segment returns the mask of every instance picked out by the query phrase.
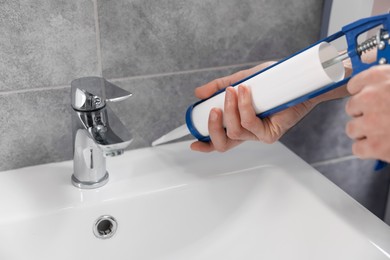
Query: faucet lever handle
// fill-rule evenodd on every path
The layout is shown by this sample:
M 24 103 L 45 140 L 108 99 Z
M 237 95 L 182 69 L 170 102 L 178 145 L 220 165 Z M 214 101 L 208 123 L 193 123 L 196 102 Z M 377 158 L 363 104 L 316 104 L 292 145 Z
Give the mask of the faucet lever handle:
M 132 96 L 132 93 L 129 92 L 109 82 L 105 80 L 105 95 L 106 93 L 105 101 L 108 102 L 118 102 L 126 99 Z
M 84 77 L 76 79 L 71 82 L 71 95 L 72 105 L 73 109 L 80 111 L 91 111 L 103 108 L 106 104 L 106 102 L 116 102 L 124 100 L 133 95 L 129 92 L 109 82 L 103 78 L 99 77 Z

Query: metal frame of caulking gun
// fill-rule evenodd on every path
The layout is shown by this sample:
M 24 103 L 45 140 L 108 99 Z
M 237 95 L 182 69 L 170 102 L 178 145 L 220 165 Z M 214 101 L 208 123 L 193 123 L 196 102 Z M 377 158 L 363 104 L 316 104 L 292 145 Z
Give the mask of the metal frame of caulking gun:
M 352 64 L 352 75 L 338 82 L 326 86 L 271 109 L 257 115 L 260 118 L 264 118 L 281 111 L 287 108 L 291 107 L 322 94 L 341 86 L 347 83 L 351 77 L 364 70 L 374 65 L 378 65 L 380 57 L 386 57 L 390 59 L 390 48 L 378 49 L 377 58 L 375 62 L 368 64 L 362 62 L 358 53 L 357 52 L 357 39 L 359 35 L 371 29 L 382 25 L 384 30 L 389 31 L 390 25 L 390 14 L 385 14 L 359 20 L 345 26 L 338 32 L 309 46 L 268 67 L 241 80 L 231 85 L 236 86 L 247 80 L 276 66 L 318 44 L 322 42 L 331 42 L 343 36 L 346 37 L 348 47 L 347 51 Z M 186 114 L 186 123 L 188 128 L 192 135 L 200 141 L 209 142 L 211 137 L 201 135 L 194 126 L 192 120 L 192 111 L 194 107 L 203 102 L 226 90 L 222 89 L 207 99 L 201 100 L 195 103 L 188 108 Z M 374 169 L 378 170 L 386 166 L 386 163 L 379 161 Z M 389 42 L 384 42 L 387 47 Z

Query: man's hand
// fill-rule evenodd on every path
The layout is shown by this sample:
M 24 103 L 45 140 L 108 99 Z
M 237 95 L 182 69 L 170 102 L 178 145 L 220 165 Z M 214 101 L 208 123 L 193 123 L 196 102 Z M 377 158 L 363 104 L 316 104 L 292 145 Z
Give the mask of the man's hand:
M 347 88 L 352 96 L 346 105 L 346 112 L 353 118 L 346 124 L 346 132 L 349 137 L 354 140 L 352 148 L 353 154 L 361 158 L 365 158 L 380 159 L 384 161 L 390 162 L 390 65 L 379 65 L 371 68 L 358 74 L 349 81 Z
M 224 107 L 224 113 L 218 109 L 212 109 L 209 116 L 209 131 L 212 142 L 206 143 L 197 141 L 191 144 L 191 149 L 203 152 L 208 152 L 216 150 L 222 152 L 226 151 L 236 146 L 246 140 L 256 140 L 267 143 L 272 143 L 278 140 L 284 133 L 298 122 L 313 108 L 319 103 L 323 101 L 340 97 L 345 96 L 348 92 L 342 87 L 277 113 L 262 120 L 257 117 L 253 107 L 251 93 L 250 89 L 242 85 L 238 87 L 238 92 L 228 86 L 273 64 L 275 62 L 267 62 L 247 70 L 240 71 L 232 75 L 214 80 L 196 89 L 195 92 L 196 97 L 203 99 L 207 98 L 219 90 L 228 87 L 226 91 Z M 225 127 L 222 125 L 225 121 Z

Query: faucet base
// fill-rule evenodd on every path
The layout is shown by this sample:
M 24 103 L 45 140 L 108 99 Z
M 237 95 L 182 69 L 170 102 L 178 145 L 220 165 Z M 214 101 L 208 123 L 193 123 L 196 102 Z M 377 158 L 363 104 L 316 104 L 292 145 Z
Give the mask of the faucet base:
M 107 183 L 109 179 L 109 175 L 107 171 L 106 172 L 106 173 L 99 181 L 95 182 L 85 182 L 78 180 L 72 173 L 72 184 L 76 187 L 82 189 L 93 189 L 98 188 L 103 186 Z

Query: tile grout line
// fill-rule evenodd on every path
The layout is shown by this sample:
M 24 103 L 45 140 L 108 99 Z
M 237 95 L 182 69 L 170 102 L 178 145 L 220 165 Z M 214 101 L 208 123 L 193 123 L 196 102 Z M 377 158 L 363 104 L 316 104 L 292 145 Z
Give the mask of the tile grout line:
M 68 85 L 59 85 L 61 86 L 44 87 L 38 88 L 24 89 L 16 90 L 4 91 L 0 91 L 0 96 L 3 95 L 18 94 L 31 92 L 40 91 L 55 90 L 69 88 L 71 87 Z
M 115 81 L 119 81 L 137 79 L 144 79 L 157 77 L 181 75 L 195 73 L 199 72 L 216 71 L 226 69 L 234 68 L 238 68 L 244 66 L 257 65 L 261 63 L 262 61 L 258 62 L 252 62 L 232 65 L 213 67 L 199 69 L 171 72 L 155 74 L 143 75 L 127 77 L 119 78 L 110 78 L 109 80 Z M 20 93 L 24 93 L 36 91 L 42 91 L 47 90 L 60 89 L 70 87 L 69 85 L 59 85 L 57 86 L 52 86 L 36 88 L 26 89 L 14 90 L 4 91 L 0 91 L 0 95 L 16 94 Z
M 102 58 L 100 32 L 99 20 L 98 13 L 98 5 L 97 0 L 93 0 L 94 10 L 94 16 L 96 35 L 96 44 L 97 52 L 98 72 L 101 76 L 103 75 Z
M 133 76 L 118 78 L 109 78 L 109 80 L 116 81 L 122 81 L 126 80 L 154 78 L 156 77 L 169 76 L 179 75 L 195 73 L 200 72 L 214 71 L 233 68 L 239 68 L 237 67 L 256 65 L 260 64 L 262 62 L 266 62 L 264 61 L 260 61 L 256 62 L 251 62 L 239 64 L 230 65 L 213 67 L 204 68 L 188 70 L 169 72 L 163 73 L 149 74 Z
M 322 166 L 324 165 L 337 163 L 346 161 L 350 160 L 357 159 L 357 157 L 353 155 L 348 155 L 350 156 L 345 156 L 337 158 L 321 161 L 309 164 L 314 167 Z

